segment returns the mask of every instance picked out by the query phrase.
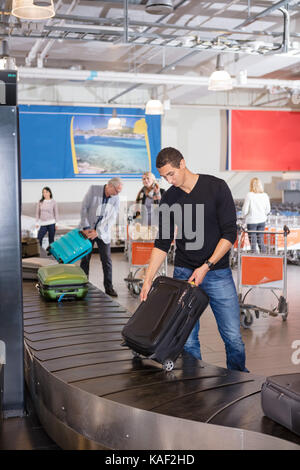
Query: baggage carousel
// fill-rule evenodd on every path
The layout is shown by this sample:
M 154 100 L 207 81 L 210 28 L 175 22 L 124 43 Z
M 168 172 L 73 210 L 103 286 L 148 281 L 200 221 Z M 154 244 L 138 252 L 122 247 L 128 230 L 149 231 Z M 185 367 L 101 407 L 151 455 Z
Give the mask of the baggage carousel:
M 164 372 L 160 364 L 150 360 L 134 358 L 130 350 L 121 346 L 121 331 L 131 314 L 119 304 L 90 283 L 87 297 L 80 301 L 49 302 L 42 299 L 35 286 L 36 281 L 23 280 L 25 357 L 25 378 L 37 413 L 46 433 L 63 449 L 142 450 L 214 450 L 269 449 L 300 450 L 300 437 L 287 430 L 264 416 L 260 405 L 260 392 L 264 377 L 225 369 L 199 361 L 185 353 L 180 356 L 172 372 Z

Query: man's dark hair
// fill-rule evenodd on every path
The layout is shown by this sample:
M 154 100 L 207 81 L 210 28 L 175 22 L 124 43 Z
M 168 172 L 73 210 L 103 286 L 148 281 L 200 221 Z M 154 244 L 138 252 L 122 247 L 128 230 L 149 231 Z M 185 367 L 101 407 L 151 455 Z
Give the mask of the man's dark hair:
M 156 168 L 160 168 L 168 164 L 175 168 L 179 168 L 180 166 L 180 162 L 183 158 L 182 154 L 177 149 L 170 147 L 166 147 L 159 152 L 156 158 Z

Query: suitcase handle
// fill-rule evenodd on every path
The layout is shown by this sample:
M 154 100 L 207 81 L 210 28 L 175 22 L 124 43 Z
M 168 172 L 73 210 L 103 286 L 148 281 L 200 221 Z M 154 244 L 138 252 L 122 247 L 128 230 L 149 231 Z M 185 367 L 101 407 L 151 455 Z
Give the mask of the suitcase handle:
M 80 230 L 79 233 L 84 239 L 87 239 L 88 238 L 82 230 Z

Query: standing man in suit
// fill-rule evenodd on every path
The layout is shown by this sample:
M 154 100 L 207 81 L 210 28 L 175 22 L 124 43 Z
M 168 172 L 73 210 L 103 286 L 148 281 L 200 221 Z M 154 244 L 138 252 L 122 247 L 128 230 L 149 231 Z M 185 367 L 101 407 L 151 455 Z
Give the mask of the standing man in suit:
M 115 221 L 119 210 L 120 202 L 118 194 L 121 192 L 123 185 L 120 178 L 114 177 L 108 181 L 106 185 L 91 185 L 82 202 L 81 213 L 80 227 L 86 235 L 91 241 L 93 246 L 96 241 L 103 270 L 105 292 L 110 296 L 117 297 L 118 293 L 114 290 L 112 282 L 112 272 L 111 249 L 110 245 L 111 239 L 111 228 Z M 89 273 L 89 266 L 91 253 L 81 260 L 81 267 L 88 276 Z

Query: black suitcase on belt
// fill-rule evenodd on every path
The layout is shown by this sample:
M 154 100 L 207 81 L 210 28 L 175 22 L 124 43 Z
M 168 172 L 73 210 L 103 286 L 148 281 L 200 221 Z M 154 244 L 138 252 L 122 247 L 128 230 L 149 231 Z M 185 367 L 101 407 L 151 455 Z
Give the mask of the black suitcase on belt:
M 261 401 L 264 414 L 269 418 L 287 428 L 300 436 L 300 373 L 294 373 L 292 374 L 286 374 L 267 377 L 262 387 L 261 396 Z
M 186 281 L 179 280 L 163 276 L 160 276 L 155 279 L 148 294 L 146 301 L 141 303 L 122 331 L 122 335 L 124 339 L 123 345 L 131 348 L 136 355 L 141 355 L 154 360 L 162 364 L 165 370 L 172 370 L 174 366 L 174 362 L 181 352 L 187 339 L 197 320 L 208 305 L 208 297 L 202 289 Z

